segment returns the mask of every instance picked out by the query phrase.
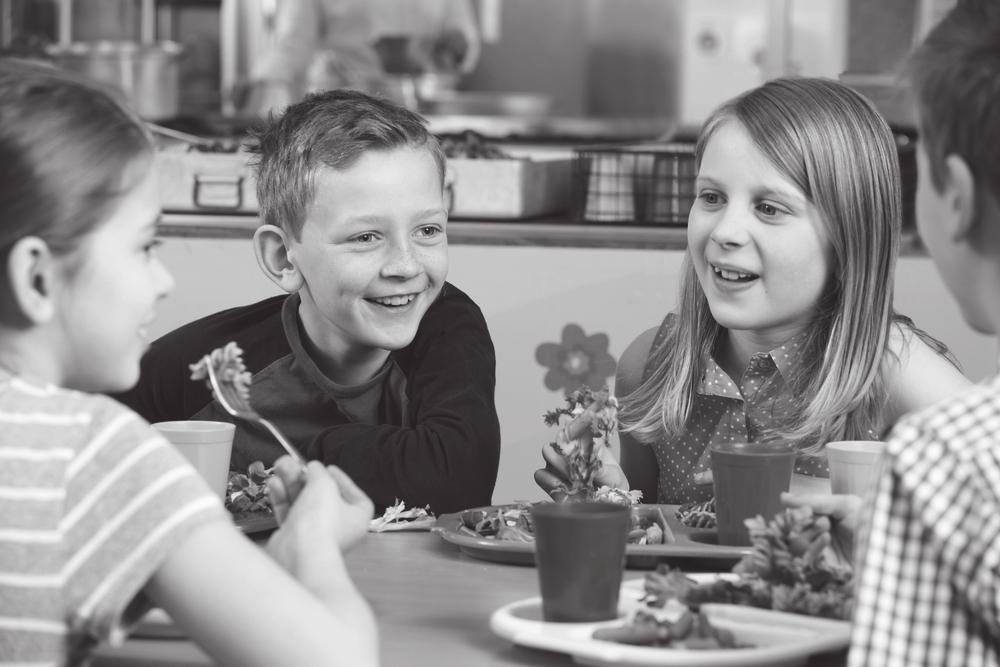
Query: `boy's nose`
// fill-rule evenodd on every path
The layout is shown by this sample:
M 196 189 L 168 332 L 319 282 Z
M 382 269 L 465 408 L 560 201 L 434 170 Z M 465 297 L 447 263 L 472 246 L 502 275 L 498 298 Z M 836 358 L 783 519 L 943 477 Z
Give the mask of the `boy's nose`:
M 384 276 L 408 278 L 418 275 L 422 270 L 419 254 L 410 243 L 403 242 L 393 245 L 383 266 L 382 272 Z

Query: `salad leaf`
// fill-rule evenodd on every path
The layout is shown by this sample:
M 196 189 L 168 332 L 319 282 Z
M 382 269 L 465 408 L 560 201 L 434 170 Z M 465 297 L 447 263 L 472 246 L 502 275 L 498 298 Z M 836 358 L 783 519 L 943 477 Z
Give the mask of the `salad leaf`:
M 387 508 L 381 517 L 373 518 L 369 524 L 369 532 L 381 532 L 393 530 L 412 530 L 428 528 L 436 522 L 434 515 L 429 510 L 429 506 L 408 508 L 402 500 L 396 499 L 395 504 Z
M 237 471 L 230 471 L 228 479 L 225 506 L 230 512 L 237 515 L 252 513 L 271 513 L 272 509 L 266 483 L 272 473 L 272 469 L 267 469 L 260 460 L 250 464 L 246 473 L 241 473 Z
M 573 501 L 604 500 L 628 505 L 641 498 L 641 491 L 627 492 L 606 487 L 601 490 L 596 482 L 597 476 L 603 466 L 601 458 L 601 448 L 608 447 L 617 423 L 618 402 L 606 388 L 596 392 L 585 386 L 566 396 L 566 405 L 546 412 L 542 419 L 547 426 L 559 426 L 555 441 L 551 443 L 563 456 L 567 464 L 568 482 L 563 489 L 566 500 Z
M 647 600 L 652 606 L 662 606 L 667 600 L 674 599 L 691 606 L 714 602 L 746 605 L 828 618 L 850 619 L 853 602 L 853 569 L 826 560 L 824 549 L 828 541 L 822 537 L 830 532 L 827 518 L 815 515 L 809 507 L 785 509 L 768 522 L 760 516 L 747 520 L 753 551 L 742 558 L 732 571 L 740 576 L 735 580 L 722 579 L 697 585 L 680 571 L 661 563 L 645 580 Z

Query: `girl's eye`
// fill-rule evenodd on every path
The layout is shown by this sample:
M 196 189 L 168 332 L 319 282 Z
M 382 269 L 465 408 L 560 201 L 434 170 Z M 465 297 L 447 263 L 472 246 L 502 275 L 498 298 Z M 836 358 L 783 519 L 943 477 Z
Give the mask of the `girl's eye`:
M 698 198 L 702 200 L 705 204 L 712 205 L 716 205 L 721 203 L 721 196 L 717 192 L 709 191 L 704 191 L 698 195 Z
M 766 202 L 762 202 L 758 204 L 757 208 L 764 216 L 771 217 L 775 217 L 785 212 L 773 205 Z
M 357 242 L 364 243 L 373 243 L 376 239 L 376 235 L 371 232 L 367 232 L 356 235 L 353 240 Z

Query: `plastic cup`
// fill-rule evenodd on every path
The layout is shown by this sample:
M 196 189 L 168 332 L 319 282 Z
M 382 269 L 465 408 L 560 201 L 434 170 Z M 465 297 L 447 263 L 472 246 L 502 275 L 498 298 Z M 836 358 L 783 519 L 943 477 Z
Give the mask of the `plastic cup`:
M 532 506 L 531 515 L 535 537 L 535 556 L 541 592 L 543 617 L 547 622 L 592 622 L 617 618 L 620 587 L 625 563 L 625 548 L 627 533 L 631 523 L 631 515 L 627 506 L 608 503 L 567 502 L 563 503 L 540 503 Z
M 188 459 L 206 481 L 210 488 L 217 492 L 220 498 L 224 498 L 227 488 L 229 468 L 235 429 L 235 425 L 228 422 L 187 420 L 159 422 L 152 425 Z
M 716 506 L 719 544 L 728 545 L 750 545 L 749 531 L 743 522 L 747 519 L 760 515 L 769 520 L 783 509 L 779 494 L 789 489 L 797 451 L 789 445 L 766 443 L 724 443 L 712 446 L 710 455 Z
M 864 497 L 876 483 L 880 464 L 885 448 L 885 443 L 881 441 L 836 441 L 827 443 L 826 450 L 830 473 L 831 489 L 834 494 L 852 494 Z

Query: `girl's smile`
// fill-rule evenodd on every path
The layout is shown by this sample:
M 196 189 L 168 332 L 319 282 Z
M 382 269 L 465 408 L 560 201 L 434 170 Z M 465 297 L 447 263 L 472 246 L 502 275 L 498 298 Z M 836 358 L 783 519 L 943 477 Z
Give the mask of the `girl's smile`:
M 760 276 L 754 273 L 710 263 L 711 268 L 717 277 L 726 283 L 730 282 L 739 283 L 748 283 L 758 279 Z

